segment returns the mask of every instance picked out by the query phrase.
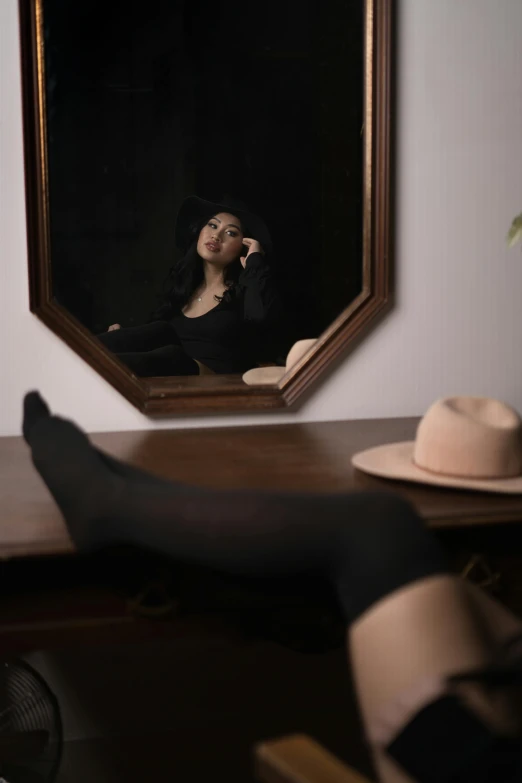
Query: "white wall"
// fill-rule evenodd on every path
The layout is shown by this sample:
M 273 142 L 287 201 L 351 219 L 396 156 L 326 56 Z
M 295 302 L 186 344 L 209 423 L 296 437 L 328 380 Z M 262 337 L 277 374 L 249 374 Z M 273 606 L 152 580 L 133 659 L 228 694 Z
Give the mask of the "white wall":
M 397 197 L 397 306 L 382 325 L 333 373 L 304 407 L 294 413 L 203 418 L 156 423 L 144 418 L 28 312 L 17 6 L 17 0 L 0 0 L 0 290 L 1 336 L 0 434 L 18 434 L 20 426 L 20 404 L 24 391 L 38 387 L 57 411 L 75 418 L 89 431 L 252 423 L 263 421 L 305 421 L 420 414 L 436 396 L 451 393 L 485 394 L 505 399 L 522 410 L 522 257 L 519 250 L 506 251 L 503 239 L 512 217 L 522 209 L 522 0 L 401 0 L 399 11 Z

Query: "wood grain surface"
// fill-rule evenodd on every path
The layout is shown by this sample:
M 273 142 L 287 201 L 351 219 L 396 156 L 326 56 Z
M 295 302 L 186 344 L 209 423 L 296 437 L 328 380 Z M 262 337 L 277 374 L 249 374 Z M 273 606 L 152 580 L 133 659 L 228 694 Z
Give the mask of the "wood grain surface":
M 370 477 L 351 468 L 352 453 L 383 443 L 413 439 L 417 422 L 415 418 L 399 418 L 303 424 L 108 433 L 92 435 L 90 440 L 108 453 L 170 480 L 206 487 L 313 492 L 349 492 L 365 490 L 383 490 L 397 492 L 410 499 L 431 527 L 442 528 L 520 521 L 522 517 L 522 496 L 509 497 L 394 482 Z M 32 465 L 28 447 L 21 437 L 0 438 L 0 556 L 4 558 L 70 552 L 72 547 L 60 513 L 45 486 Z

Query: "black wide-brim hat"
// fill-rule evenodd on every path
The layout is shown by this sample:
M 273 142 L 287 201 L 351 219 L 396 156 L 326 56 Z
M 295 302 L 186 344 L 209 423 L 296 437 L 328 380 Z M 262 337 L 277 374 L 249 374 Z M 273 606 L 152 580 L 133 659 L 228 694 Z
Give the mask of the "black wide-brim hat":
M 221 212 L 233 214 L 241 221 L 246 237 L 257 240 L 268 255 L 272 252 L 272 243 L 269 230 L 262 218 L 251 212 L 243 205 L 231 199 L 224 199 L 222 203 L 212 202 L 193 195 L 184 200 L 178 212 L 175 229 L 175 240 L 177 247 L 183 251 L 187 250 L 189 246 L 197 237 L 197 231 L 202 219 L 216 215 Z

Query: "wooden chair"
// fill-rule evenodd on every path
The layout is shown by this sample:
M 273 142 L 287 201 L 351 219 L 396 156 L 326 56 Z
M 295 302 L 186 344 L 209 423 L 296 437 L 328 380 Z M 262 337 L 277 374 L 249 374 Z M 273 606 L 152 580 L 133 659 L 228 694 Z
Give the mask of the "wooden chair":
M 254 748 L 256 778 L 264 783 L 373 783 L 369 779 L 347 766 L 336 757 L 311 738 L 305 735 L 290 735 L 279 739 L 260 743 Z

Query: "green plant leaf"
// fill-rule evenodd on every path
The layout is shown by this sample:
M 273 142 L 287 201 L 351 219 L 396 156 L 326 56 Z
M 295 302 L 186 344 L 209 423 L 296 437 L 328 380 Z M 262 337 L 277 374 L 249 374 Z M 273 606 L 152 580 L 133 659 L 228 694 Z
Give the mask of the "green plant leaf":
M 516 243 L 522 240 L 522 213 L 521 213 L 515 217 L 510 227 L 506 240 L 509 248 L 513 247 Z

